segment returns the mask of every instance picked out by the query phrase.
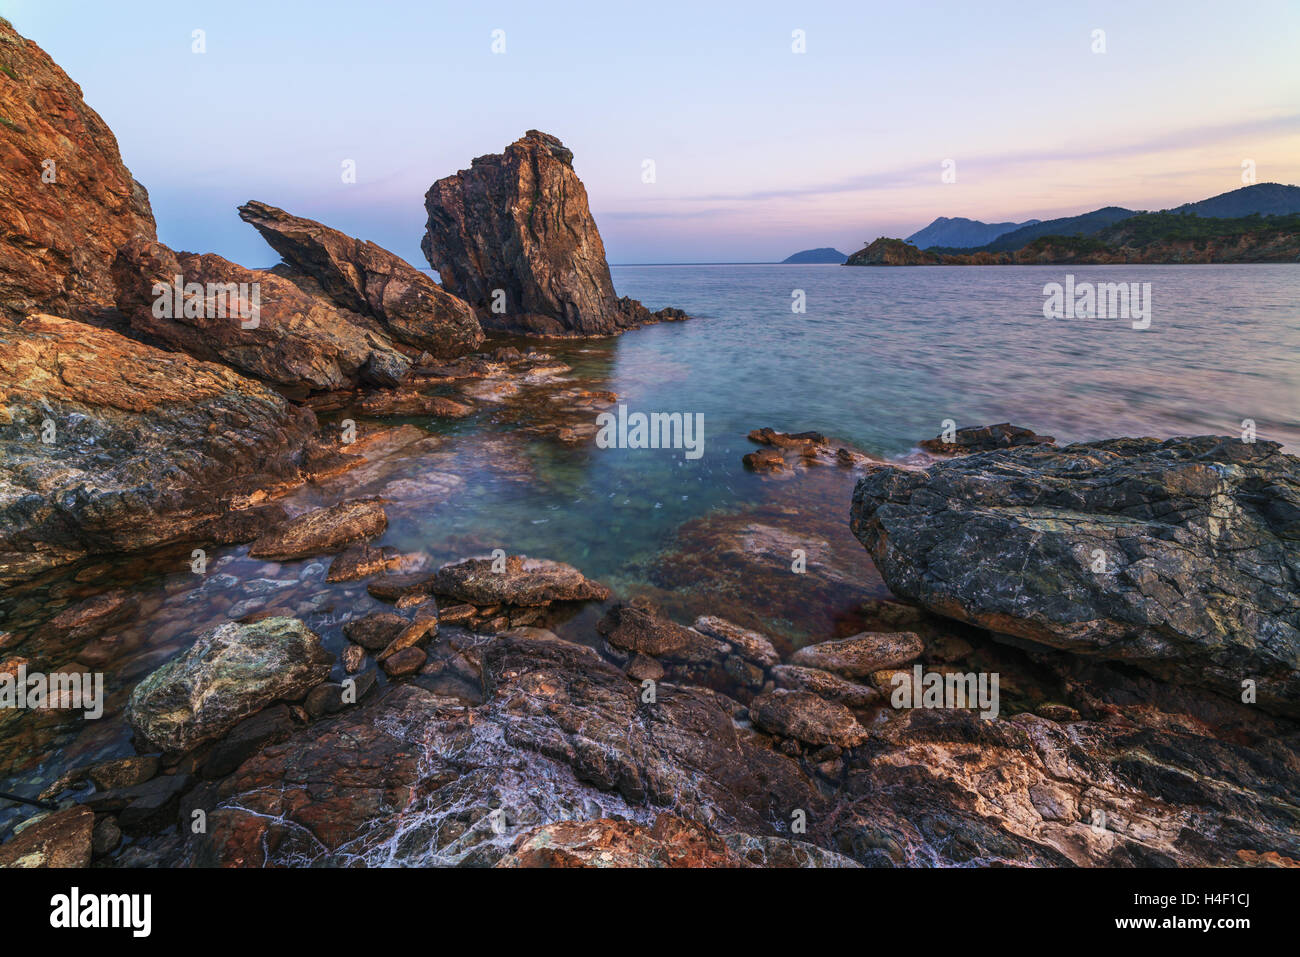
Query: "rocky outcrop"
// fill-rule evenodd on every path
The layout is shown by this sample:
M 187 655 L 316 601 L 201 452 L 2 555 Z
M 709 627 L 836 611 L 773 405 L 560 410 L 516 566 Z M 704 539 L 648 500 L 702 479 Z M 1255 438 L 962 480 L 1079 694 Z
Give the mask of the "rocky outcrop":
M 200 536 L 239 513 L 235 508 L 248 495 L 299 479 L 317 425 L 312 413 L 293 406 L 275 392 L 226 368 L 150 347 L 107 330 L 51 316 L 36 315 L 18 324 L 0 324 L 0 583 L 14 582 L 91 553 L 122 553 Z
M 1171 439 L 1117 439 L 1058 448 L 1040 445 L 956 458 L 923 470 L 885 469 L 868 474 L 855 487 L 851 524 L 893 591 L 934 611 L 1009 636 L 1097 658 L 1115 659 L 1239 698 L 1254 688 L 1261 706 L 1291 714 L 1300 713 L 1300 461 L 1275 444 L 1206 437 Z
M 120 309 L 137 335 L 200 359 L 219 362 L 275 385 L 302 392 L 327 391 L 363 384 L 394 386 L 410 371 L 410 360 L 400 352 L 376 321 L 337 307 L 325 297 L 310 295 L 293 282 L 270 271 L 245 269 L 214 254 L 175 253 L 157 242 L 134 241 L 121 250 L 112 268 Z M 175 291 L 177 276 L 191 290 Z
M 864 678 L 879 670 L 895 668 L 913 661 L 921 655 L 924 645 L 916 633 L 900 632 L 896 633 L 864 633 L 846 638 L 808 645 L 798 650 L 791 659 L 792 665 L 835 673 L 846 678 Z
M 118 248 L 134 237 L 156 238 L 155 224 L 146 192 L 123 164 L 116 139 L 101 117 L 83 101 L 81 90 L 37 44 L 20 36 L 6 19 L 0 20 L 0 127 L 0 199 L 5 209 L 3 229 L 0 233 L 0 318 L 18 319 L 32 312 L 50 312 L 79 319 L 98 320 L 111 310 L 115 297 L 109 270 Z
M 322 647 L 318 636 L 297 619 L 275 617 L 244 625 L 229 623 L 200 635 L 185 653 L 163 665 L 140 682 L 129 697 L 128 718 L 137 735 L 152 747 L 168 752 L 183 752 L 230 731 L 235 725 L 277 699 L 300 697 L 328 676 L 333 659 Z
M 477 157 L 470 168 L 435 182 L 426 195 L 428 225 L 422 248 L 446 290 L 470 303 L 487 329 L 553 336 L 609 335 L 646 323 L 687 318 L 680 310 L 667 309 L 653 313 L 636 301 L 615 295 L 602 241 L 589 209 L 585 188 L 573 169 L 573 154 L 554 136 L 533 130 L 498 154 Z
M 894 238 L 881 237 L 849 256 L 844 265 L 851 266 L 890 266 L 935 265 L 940 263 L 940 257 L 903 240 Z
M 339 307 L 379 320 L 394 339 L 439 358 L 451 358 L 479 347 L 484 335 L 472 309 L 405 261 L 372 242 L 355 239 L 312 220 L 297 217 L 263 203 L 251 201 L 238 209 L 241 219 L 255 227 L 293 272 L 310 276 Z
M 918 443 L 919 447 L 937 454 L 954 455 L 1029 445 L 1055 444 L 1055 437 L 1039 435 L 1031 430 L 1006 423 L 991 426 L 969 427 L 955 430 L 950 440 L 941 435 Z

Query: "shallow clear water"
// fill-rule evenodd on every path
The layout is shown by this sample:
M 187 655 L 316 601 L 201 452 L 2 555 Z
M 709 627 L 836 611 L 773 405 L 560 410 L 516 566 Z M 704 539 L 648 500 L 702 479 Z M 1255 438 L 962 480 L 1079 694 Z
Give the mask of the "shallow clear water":
M 951 418 L 959 426 L 1008 421 L 1072 442 L 1120 435 L 1239 434 L 1243 419 L 1254 419 L 1259 435 L 1300 451 L 1300 266 L 1090 267 L 1070 270 L 1078 281 L 1151 282 L 1153 307 L 1150 329 L 1139 331 L 1123 320 L 1046 320 L 1042 285 L 1066 279 L 1061 267 L 857 268 L 826 266 L 614 267 L 616 288 L 654 308 L 674 304 L 698 319 L 654 326 L 608 340 L 536 344 L 570 369 L 488 402 L 473 382 L 455 384 L 480 402 L 474 417 L 449 423 L 426 419 L 360 420 L 361 433 L 382 447 L 369 465 L 291 495 L 296 510 L 375 493 L 389 500 L 390 529 L 378 543 L 421 554 L 432 564 L 500 549 L 566 561 L 610 585 L 618 598 L 647 593 L 683 623 L 700 614 L 718 614 L 770 634 L 782 649 L 862 630 L 862 602 L 888 594 L 847 525 L 854 473 L 832 465 L 777 478 L 749 474 L 741 464 L 751 429 L 815 430 L 879 457 L 902 457 Z M 110 695 L 106 715 L 98 722 L 53 712 L 0 716 L 0 789 L 34 795 L 66 770 L 132 751 L 121 708 L 135 683 L 210 626 L 272 609 L 302 616 L 337 653 L 345 620 L 383 607 L 359 583 L 325 584 L 327 559 L 278 564 L 250 560 L 243 546 L 213 551 L 207 575 L 190 573 L 188 546 L 163 555 L 94 562 L 0 612 L 0 630 L 13 632 L 4 654 L 27 656 L 51 670 L 87 658 L 89 645 L 41 634 L 41 621 L 112 587 L 138 597 L 138 608 L 92 643 Z M 592 426 L 596 413 L 554 401 L 558 391 L 611 390 L 631 411 L 703 414 L 703 457 L 689 461 L 682 450 L 598 449 L 591 440 L 556 441 L 557 426 Z M 590 642 L 599 608 L 588 608 L 555 629 Z M 794 548 L 807 550 L 808 575 L 790 572 Z M 0 829 L 28 812 L 0 807 Z M 794 290 L 806 294 L 806 313 L 790 310 Z

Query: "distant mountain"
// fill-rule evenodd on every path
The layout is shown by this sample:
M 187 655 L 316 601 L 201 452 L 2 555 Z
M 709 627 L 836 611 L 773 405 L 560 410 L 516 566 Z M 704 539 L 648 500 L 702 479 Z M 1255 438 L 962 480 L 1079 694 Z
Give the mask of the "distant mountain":
M 931 224 L 908 237 L 906 241 L 922 249 L 935 246 L 955 249 L 979 247 L 991 242 L 1010 231 L 1039 223 L 1038 219 L 1031 219 L 1021 223 L 1009 222 L 991 224 L 962 217 L 941 217 L 935 219 Z
M 1300 212 L 1300 187 L 1275 183 L 1262 183 L 1236 189 L 1211 198 L 1178 207 L 1171 212 L 1186 213 L 1205 217 L 1226 218 L 1237 218 L 1254 214 L 1265 215 L 1288 215 Z
M 781 264 L 842 264 L 848 259 L 847 255 L 833 248 L 827 247 L 822 247 L 798 252 L 783 260 Z
M 1090 236 L 1115 223 L 1134 215 L 1136 211 L 1112 206 L 1076 216 L 1043 221 L 1008 232 L 979 248 L 984 251 L 997 252 L 1017 250 L 1033 240 L 1043 236 Z

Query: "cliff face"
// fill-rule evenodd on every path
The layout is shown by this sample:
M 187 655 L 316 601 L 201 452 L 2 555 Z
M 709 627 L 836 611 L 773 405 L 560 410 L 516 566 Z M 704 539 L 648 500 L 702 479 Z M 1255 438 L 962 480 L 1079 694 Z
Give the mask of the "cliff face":
M 620 300 L 614 290 L 602 241 L 588 206 L 586 191 L 572 167 L 572 154 L 555 136 L 532 130 L 501 153 L 475 158 L 470 168 L 435 182 L 426 195 L 428 226 L 421 248 L 449 292 L 467 301 L 477 312 L 480 322 L 489 329 L 555 336 L 611 335 L 646 322 L 686 318 L 675 309 L 652 313 L 635 300 Z
M 147 194 L 122 162 L 116 139 L 99 115 L 83 101 L 81 90 L 38 45 L 20 36 L 7 21 L 0 17 L 0 155 L 0 201 L 6 209 L 0 239 L 0 316 L 15 320 L 34 311 L 54 312 L 76 318 L 101 319 L 115 299 L 109 270 L 117 249 L 135 236 L 157 237 Z
M 438 284 L 405 261 L 372 242 L 363 241 L 309 219 L 293 216 L 277 208 L 253 200 L 238 209 L 242 219 L 255 227 L 287 264 L 291 279 L 309 275 L 338 306 L 377 319 L 396 340 L 440 358 L 450 358 L 478 348 L 484 338 L 480 324 L 468 304 L 443 290 Z

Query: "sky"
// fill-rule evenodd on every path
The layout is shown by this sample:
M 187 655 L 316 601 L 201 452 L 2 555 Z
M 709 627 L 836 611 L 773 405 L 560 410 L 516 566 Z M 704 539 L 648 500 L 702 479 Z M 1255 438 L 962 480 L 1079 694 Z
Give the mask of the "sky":
M 458 2 L 302 0 L 0 0 L 0 13 L 50 53 L 114 130 L 127 165 L 150 192 L 161 240 L 176 249 L 216 252 L 251 267 L 270 265 L 278 258 L 236 214 L 237 205 L 254 198 L 373 241 L 422 266 L 423 196 L 430 184 L 536 128 L 559 136 L 573 152 L 611 263 L 776 261 L 800 249 L 830 245 L 850 253 L 878 236 L 908 236 L 942 214 L 996 222 L 1072 215 L 1106 205 L 1160 210 L 1243 186 L 1242 162 L 1252 161 L 1258 182 L 1300 183 L 1300 1 L 1257 0 L 1247 5 L 1206 2 L 776 2 Z M 348 161 L 355 164 L 355 182 L 343 182 Z

